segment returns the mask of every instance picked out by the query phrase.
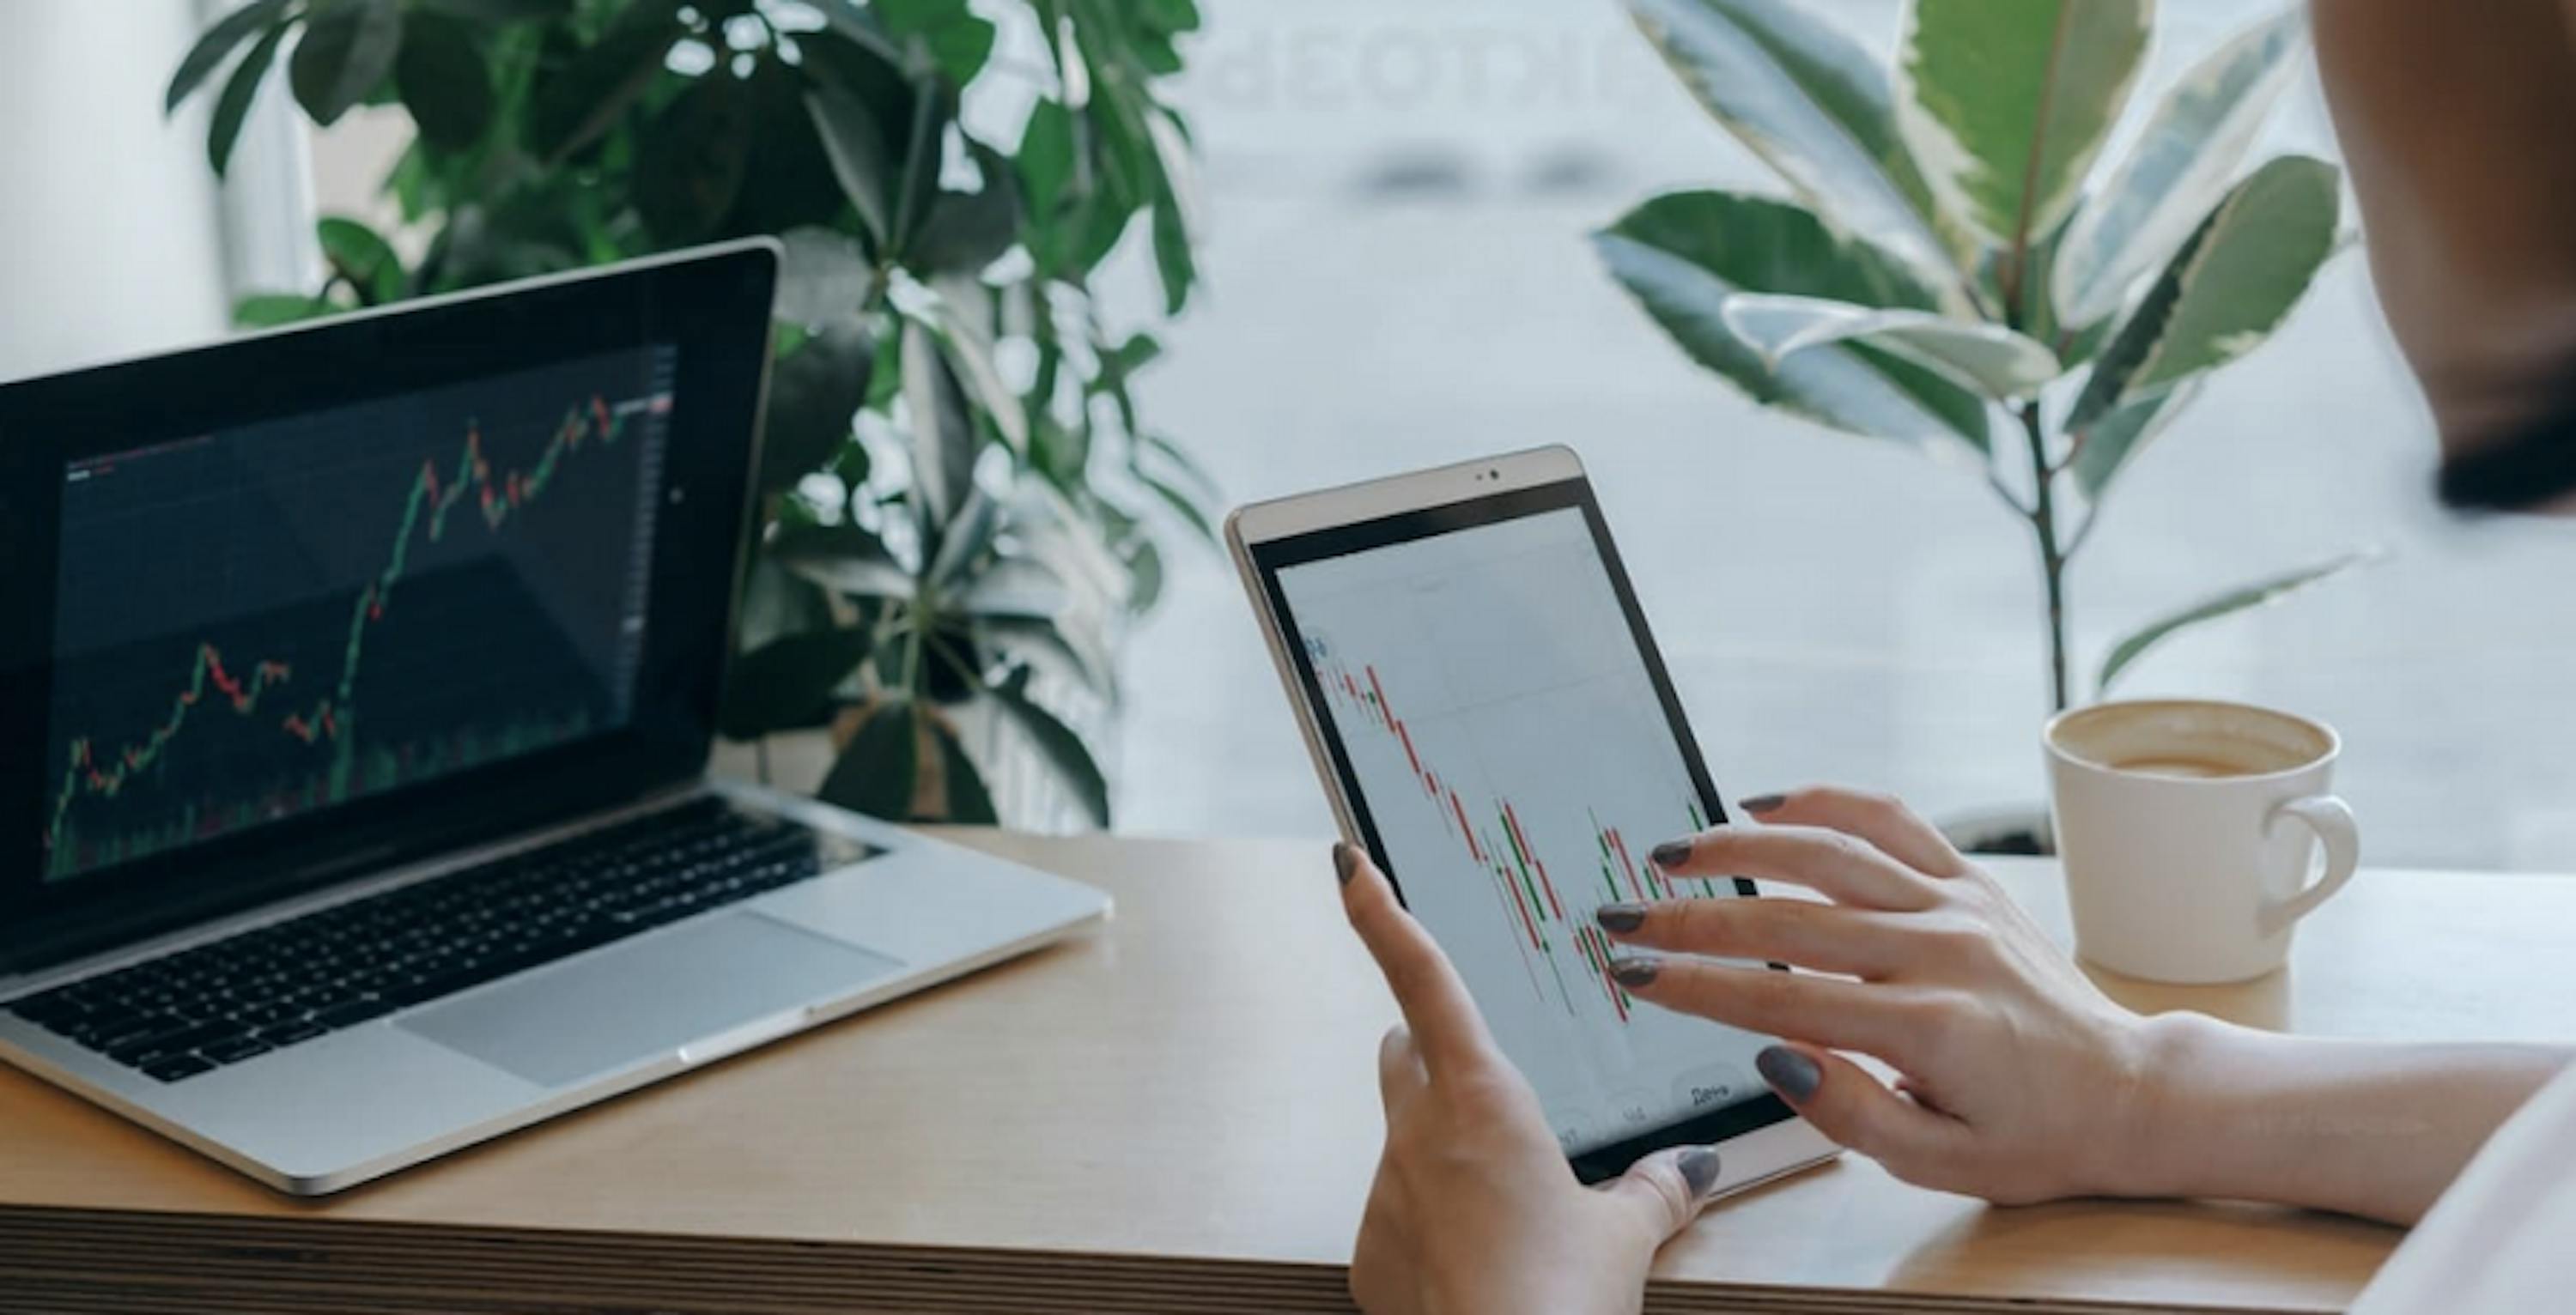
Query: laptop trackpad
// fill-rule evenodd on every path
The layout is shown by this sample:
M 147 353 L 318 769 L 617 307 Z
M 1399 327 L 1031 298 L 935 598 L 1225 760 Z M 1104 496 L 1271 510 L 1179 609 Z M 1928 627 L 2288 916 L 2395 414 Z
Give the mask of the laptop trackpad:
M 899 961 L 749 913 L 735 912 L 702 919 L 405 1016 L 396 1025 L 535 1083 L 555 1088 L 642 1060 L 768 1017 L 842 997 L 903 967 Z

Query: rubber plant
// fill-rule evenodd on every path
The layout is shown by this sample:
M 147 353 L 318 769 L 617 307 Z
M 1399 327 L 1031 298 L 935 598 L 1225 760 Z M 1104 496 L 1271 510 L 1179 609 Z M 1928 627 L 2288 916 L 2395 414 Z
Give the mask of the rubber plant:
M 1181 313 L 1194 288 L 1187 126 L 1162 96 L 1201 17 L 1186 0 L 865 0 L 249 0 L 214 23 L 172 76 L 167 107 L 213 87 L 209 159 L 222 172 L 261 84 L 281 61 L 296 103 L 322 126 L 365 104 L 399 108 L 418 131 L 385 184 L 404 220 L 404 242 L 344 216 L 320 222 L 325 285 L 247 297 L 236 312 L 245 325 L 271 324 L 745 235 L 780 234 L 788 251 L 761 488 L 761 517 L 723 730 L 741 740 L 830 726 L 840 750 L 822 797 L 892 819 L 991 822 L 998 812 L 957 714 L 980 703 L 1044 762 L 1095 824 L 1109 823 L 1109 790 L 1092 750 L 1052 707 L 1116 704 L 1112 642 L 1123 617 L 1154 606 L 1171 536 L 1207 538 L 1216 492 L 1182 448 L 1144 423 L 1130 384 L 1161 352 L 1151 332 L 1113 329 L 1092 292 L 1102 266 L 1133 249 L 1160 275 L 1162 315 Z M 967 126 L 969 104 L 1028 104 L 1011 143 Z M 992 14 L 1024 37 L 1007 49 Z
M 1779 177 L 1787 196 L 1698 190 L 1655 197 L 1595 236 L 1610 272 L 1687 353 L 1759 402 L 1850 433 L 1919 444 L 1987 477 L 1998 498 L 2030 526 L 2040 565 L 2054 707 L 2069 706 L 2068 568 L 2098 527 L 2109 492 L 2155 436 L 2175 422 L 2213 372 L 2248 354 L 2282 324 L 2341 242 L 2339 170 L 2324 160 L 2289 154 L 2243 167 L 2272 108 L 2303 62 L 2305 23 L 2298 7 L 2262 19 L 2218 45 L 2152 106 L 2125 157 L 2097 168 L 2104 142 L 2127 107 L 2154 21 L 2153 0 L 1908 0 L 1891 69 L 1792 0 L 1626 0 L 1637 24 L 1698 101 Z M 2221 591 L 2115 642 L 2094 683 L 2104 693 L 2150 647 L 2183 629 L 2275 600 L 2364 560 L 2357 553 Z

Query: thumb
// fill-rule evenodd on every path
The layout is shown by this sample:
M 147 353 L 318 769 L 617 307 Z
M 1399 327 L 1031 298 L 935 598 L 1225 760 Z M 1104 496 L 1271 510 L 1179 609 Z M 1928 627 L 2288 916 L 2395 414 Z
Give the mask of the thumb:
M 1721 1163 L 1717 1149 L 1703 1146 L 1668 1149 L 1637 1161 L 1621 1177 L 1605 1185 L 1603 1191 L 1628 1211 L 1657 1247 L 1692 1223 L 1719 1180 Z

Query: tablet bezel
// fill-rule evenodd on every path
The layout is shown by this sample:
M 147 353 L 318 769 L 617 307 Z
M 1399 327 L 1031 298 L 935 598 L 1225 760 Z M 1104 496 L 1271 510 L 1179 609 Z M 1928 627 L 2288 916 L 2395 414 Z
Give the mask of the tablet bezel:
M 1727 815 L 1579 459 L 1569 448 L 1555 446 L 1245 506 L 1228 518 L 1228 540 L 1344 838 L 1361 845 L 1387 869 L 1387 856 L 1341 738 L 1332 724 L 1319 680 L 1299 643 L 1278 574 L 1287 567 L 1563 509 L 1581 510 L 1705 816 L 1722 826 Z M 1568 1158 L 1579 1180 L 1589 1183 L 1615 1177 L 1639 1158 L 1670 1146 L 1718 1143 L 1777 1128 L 1788 1141 L 1760 1160 L 1779 1161 L 1772 1174 L 1831 1153 L 1833 1148 L 1773 1092 Z M 1739 895 L 1758 895 L 1754 881 L 1736 878 Z M 1746 1185 L 1730 1170 L 1729 1186 Z M 1400 899 L 1403 887 L 1390 871 Z

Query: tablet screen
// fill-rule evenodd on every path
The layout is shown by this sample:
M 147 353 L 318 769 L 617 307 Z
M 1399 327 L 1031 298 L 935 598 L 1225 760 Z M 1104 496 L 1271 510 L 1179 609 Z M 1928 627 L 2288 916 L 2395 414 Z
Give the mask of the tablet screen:
M 1455 961 L 1503 1049 L 1533 1083 L 1568 1155 L 1591 1153 L 1761 1101 L 1774 1117 L 1741 1109 L 1734 1131 L 1784 1118 L 1752 1067 L 1766 1038 L 1641 1004 L 1621 990 L 1607 970 L 1612 947 L 1592 919 L 1604 902 L 1750 894 L 1731 880 L 1665 879 L 1646 860 L 1655 844 L 1704 828 L 1716 803 L 1584 486 L 1578 482 L 1306 536 L 1270 574 L 1273 596 L 1298 644 L 1309 690 L 1369 840 L 1415 913 Z

